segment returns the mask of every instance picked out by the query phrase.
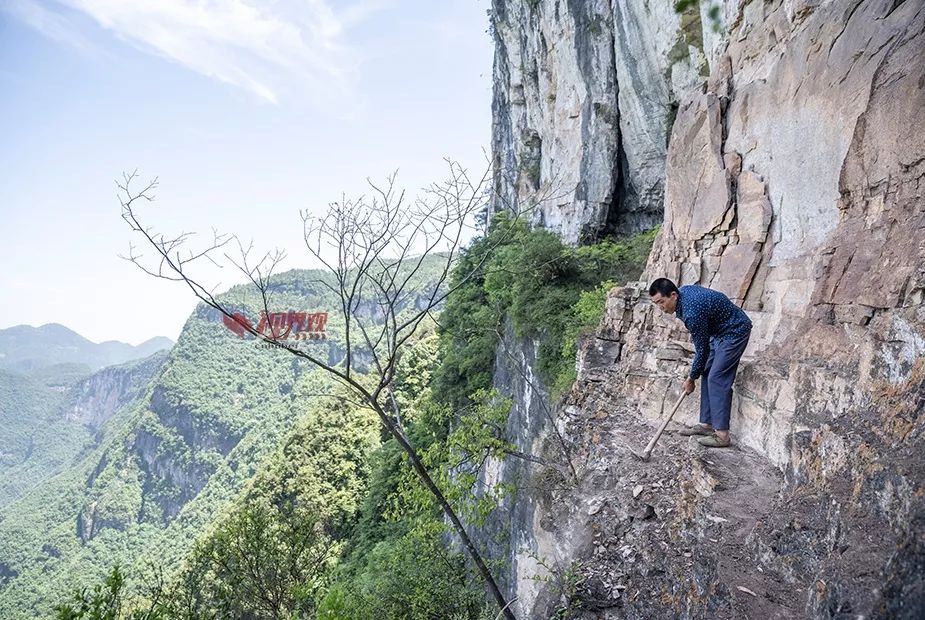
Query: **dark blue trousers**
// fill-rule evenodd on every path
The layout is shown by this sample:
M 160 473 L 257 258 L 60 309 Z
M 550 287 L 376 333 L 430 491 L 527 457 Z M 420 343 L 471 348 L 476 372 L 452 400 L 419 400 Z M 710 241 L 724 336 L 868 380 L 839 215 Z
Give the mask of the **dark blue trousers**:
M 713 425 L 714 430 L 725 431 L 729 429 L 731 410 L 732 388 L 740 359 L 749 341 L 749 335 L 719 340 L 712 337 L 710 343 L 711 347 L 702 377 L 701 389 L 700 423 Z

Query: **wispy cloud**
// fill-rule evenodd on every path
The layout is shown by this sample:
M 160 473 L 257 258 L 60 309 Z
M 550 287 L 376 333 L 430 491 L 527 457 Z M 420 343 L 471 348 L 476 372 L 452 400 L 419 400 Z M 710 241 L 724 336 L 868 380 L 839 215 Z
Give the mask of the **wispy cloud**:
M 68 22 L 75 12 L 84 14 L 129 44 L 177 63 L 201 74 L 247 90 L 265 101 L 277 103 L 284 94 L 301 90 L 337 96 L 349 96 L 358 58 L 345 42 L 345 29 L 382 6 L 381 0 L 364 0 L 338 13 L 324 0 L 60 0 L 43 4 L 13 0 L 16 9 L 10 12 L 49 36 L 61 40 L 75 32 L 76 24 Z
M 31 0 L 6 0 L 0 3 L 0 10 L 21 21 L 49 38 L 74 48 L 85 53 L 93 53 L 94 48 L 87 39 L 80 34 L 67 17 L 38 3 Z

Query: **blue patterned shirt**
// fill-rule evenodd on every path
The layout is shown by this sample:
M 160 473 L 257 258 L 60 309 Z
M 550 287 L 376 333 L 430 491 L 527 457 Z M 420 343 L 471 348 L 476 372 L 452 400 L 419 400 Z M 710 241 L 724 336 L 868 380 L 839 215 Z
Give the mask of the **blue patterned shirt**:
M 676 316 L 683 321 L 691 334 L 696 350 L 689 377 L 695 380 L 703 373 L 710 350 L 710 338 L 722 339 L 748 336 L 752 327 L 751 321 L 742 309 L 737 306 L 724 294 L 698 285 L 686 285 L 679 288 Z

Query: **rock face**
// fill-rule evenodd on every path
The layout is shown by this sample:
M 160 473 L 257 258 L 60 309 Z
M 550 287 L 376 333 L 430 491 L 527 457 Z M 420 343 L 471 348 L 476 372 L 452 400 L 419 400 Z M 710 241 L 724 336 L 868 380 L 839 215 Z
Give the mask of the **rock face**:
M 108 367 L 92 375 L 73 388 L 71 396 L 74 402 L 63 412 L 66 419 L 78 422 L 96 431 L 120 408 L 142 396 L 147 384 L 161 368 L 166 359 L 166 353 L 160 352 L 141 361 L 118 366 Z
M 679 93 L 693 86 L 706 66 L 700 15 L 696 8 L 678 16 L 667 3 L 652 3 L 651 11 L 636 2 L 560 0 L 544 2 L 493 0 L 492 20 L 495 42 L 493 120 L 493 151 L 495 170 L 496 210 L 533 207 L 533 222 L 558 232 L 566 242 L 576 243 L 604 232 L 631 232 L 651 228 L 661 221 L 665 155 L 668 133 Z
M 538 473 L 534 463 L 518 458 L 508 458 L 502 460 L 488 459 L 488 463 L 480 478 L 478 492 L 484 494 L 497 490 L 497 484 L 501 482 L 514 482 L 512 493 L 503 496 L 497 509 L 491 513 L 484 527 L 474 531 L 474 537 L 492 558 L 502 559 L 511 565 L 511 569 L 500 576 L 499 586 L 510 593 L 518 588 L 516 576 L 518 572 L 535 568 L 537 558 L 516 552 L 534 545 L 534 529 L 535 509 L 532 486 L 527 482 Z M 494 376 L 494 387 L 511 400 L 512 408 L 508 418 L 508 436 L 522 453 L 533 455 L 541 449 L 543 429 L 548 426 L 553 414 L 548 402 L 548 395 L 538 376 L 533 372 L 537 357 L 536 343 L 517 341 L 513 335 L 513 330 L 508 324 L 505 333 L 504 344 L 500 349 Z M 562 447 L 558 444 L 548 446 L 554 458 L 556 449 Z
M 601 329 L 580 351 L 580 381 L 557 418 L 576 453 L 589 454 L 581 483 L 534 495 L 535 508 L 518 558 L 542 557 L 558 587 L 536 587 L 537 562 L 513 561 L 510 596 L 518 596 L 519 617 L 547 617 L 566 606 L 588 618 L 859 617 L 916 618 L 925 616 L 925 469 L 922 456 L 925 396 L 925 5 L 914 0 L 726 1 L 715 15 L 674 14 L 644 2 L 496 2 L 495 161 L 520 173 L 495 180 L 506 202 L 542 189 L 556 162 L 580 189 L 558 203 L 541 202 L 536 220 L 575 242 L 601 230 L 628 230 L 665 217 L 644 278 L 664 276 L 721 290 L 745 309 L 756 325 L 735 386 L 732 427 L 736 450 L 713 456 L 668 438 L 665 445 L 686 455 L 680 460 L 656 450 L 664 471 L 630 463 L 625 444 L 644 445 L 652 423 L 668 408 L 690 363 L 692 347 L 681 322 L 656 312 L 640 284 L 612 291 Z M 646 509 L 632 491 L 648 475 L 662 484 Z M 526 184 L 522 163 L 538 152 L 540 183 Z M 694 397 L 682 409 L 678 421 L 695 420 Z M 674 117 L 666 149 L 657 140 Z M 595 115 L 597 103 L 612 105 L 610 115 Z

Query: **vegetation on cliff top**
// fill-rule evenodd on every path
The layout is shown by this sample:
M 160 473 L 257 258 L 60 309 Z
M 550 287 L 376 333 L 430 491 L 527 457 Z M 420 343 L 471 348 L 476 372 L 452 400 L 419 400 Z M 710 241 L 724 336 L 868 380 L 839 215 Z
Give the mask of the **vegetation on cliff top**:
M 472 265 L 484 264 L 480 275 L 465 282 L 448 302 L 440 317 L 443 358 L 435 377 L 437 391 L 446 402 L 459 406 L 467 404 L 471 393 L 490 388 L 496 354 L 508 320 L 516 337 L 535 340 L 539 347 L 538 362 L 542 378 L 555 395 L 566 391 L 574 381 L 576 344 L 579 335 L 597 326 L 603 313 L 607 292 L 613 285 L 639 278 L 658 229 L 619 240 L 603 240 L 592 245 L 573 247 L 565 245 L 554 233 L 541 229 L 531 229 L 520 221 L 511 226 L 503 215 L 496 215 L 487 235 L 473 242 L 461 259 L 459 273 L 468 273 Z M 493 254 L 486 259 L 484 254 L 489 251 Z

